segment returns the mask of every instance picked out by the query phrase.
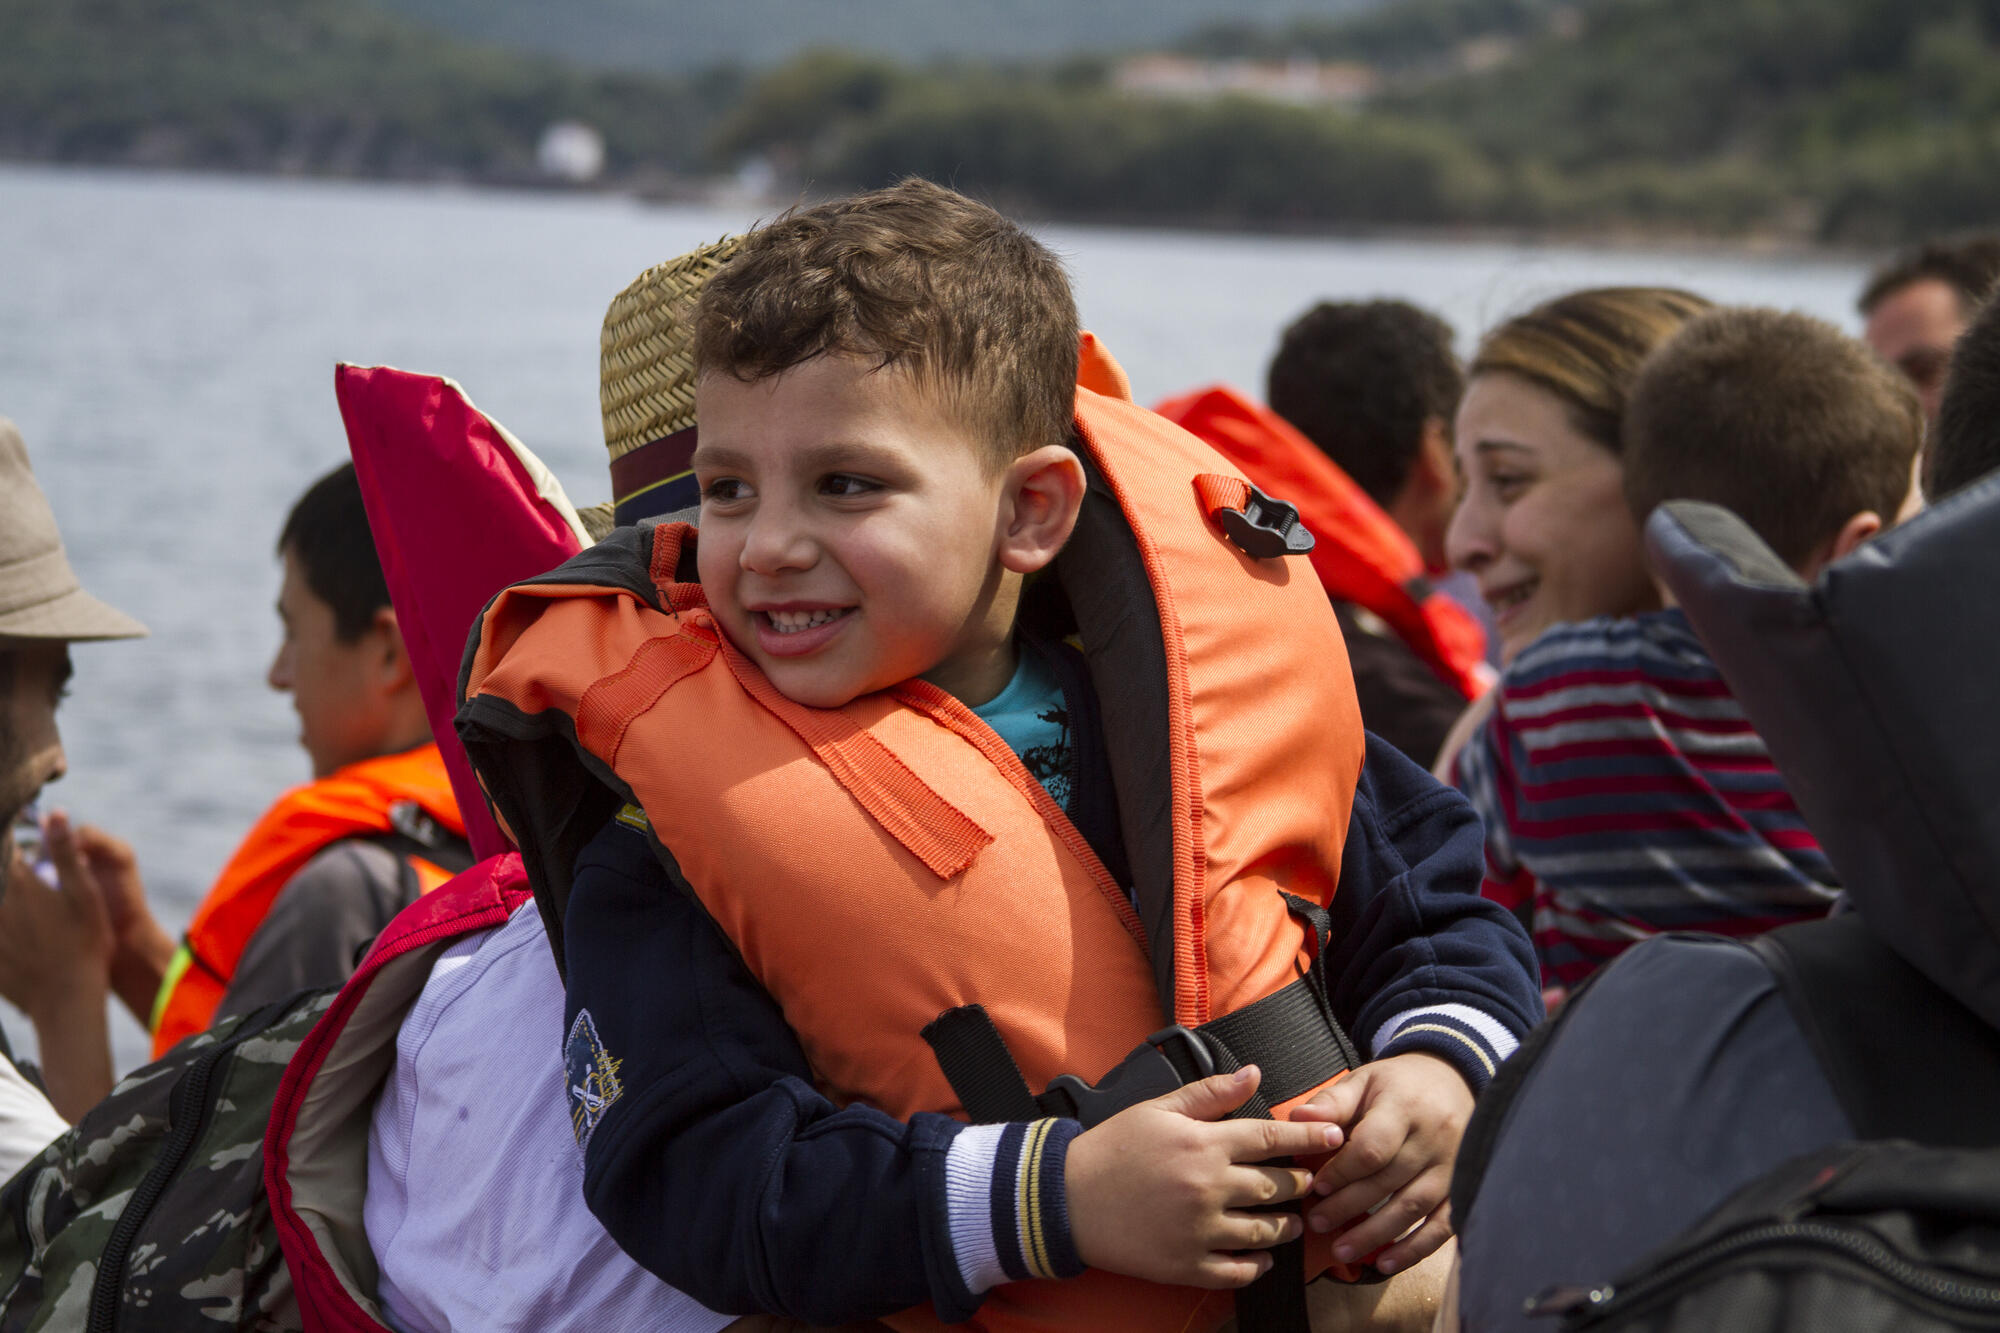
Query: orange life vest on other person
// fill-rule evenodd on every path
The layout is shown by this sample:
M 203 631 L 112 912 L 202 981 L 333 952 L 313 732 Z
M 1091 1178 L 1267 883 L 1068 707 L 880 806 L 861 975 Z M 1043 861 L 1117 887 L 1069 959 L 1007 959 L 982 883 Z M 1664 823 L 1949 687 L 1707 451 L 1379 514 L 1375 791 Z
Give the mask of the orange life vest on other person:
M 154 1059 L 181 1040 L 210 1026 L 244 950 L 285 885 L 317 853 L 343 838 L 395 833 L 395 808 L 412 803 L 456 838 L 466 833 L 438 746 L 430 742 L 406 752 L 359 761 L 282 795 L 250 830 L 195 913 L 163 983 L 152 1018 Z M 445 882 L 454 873 L 413 854 L 407 857 L 423 893 Z
M 1333 896 L 1363 754 L 1363 733 L 1339 630 L 1328 598 L 1302 563 L 1245 555 L 1213 523 L 1206 495 L 1244 483 L 1209 447 L 1152 412 L 1080 389 L 1075 426 L 1092 480 L 1075 536 L 1053 566 L 1096 680 L 1132 865 L 1136 905 L 1008 745 L 960 702 L 920 679 L 825 711 L 788 701 L 719 631 L 689 566 L 696 531 L 683 523 L 617 534 L 553 573 L 504 592 L 485 613 L 469 658 L 460 731 L 489 794 L 518 839 L 557 946 L 574 849 L 628 799 L 644 807 L 656 839 L 796 1032 L 821 1086 L 837 1103 L 866 1102 L 897 1116 L 963 1110 L 921 1029 L 948 1009 L 982 1004 L 1033 1089 L 1069 1072 L 1094 1081 L 1167 1022 L 1194 1027 L 1288 986 L 1312 965 L 1314 940 L 1279 891 L 1325 906 Z M 1211 1330 L 1230 1315 L 1232 1295 L 1160 1286 L 1093 1270 L 1074 1280 L 1011 1282 L 992 1291 L 970 1326 L 981 1329 Z M 903 1330 L 939 1327 L 927 1306 L 889 1319 Z M 1327 1267 L 1327 1239 L 1318 1237 L 1307 1271 Z
M 1215 447 L 1264 492 L 1295 507 L 1317 540 L 1309 558 L 1330 598 L 1358 605 L 1382 619 L 1438 676 L 1470 700 L 1482 696 L 1495 677 L 1486 659 L 1486 631 L 1466 609 L 1431 585 L 1421 557 L 1406 533 L 1336 463 L 1280 415 L 1223 385 L 1162 401 L 1155 410 Z

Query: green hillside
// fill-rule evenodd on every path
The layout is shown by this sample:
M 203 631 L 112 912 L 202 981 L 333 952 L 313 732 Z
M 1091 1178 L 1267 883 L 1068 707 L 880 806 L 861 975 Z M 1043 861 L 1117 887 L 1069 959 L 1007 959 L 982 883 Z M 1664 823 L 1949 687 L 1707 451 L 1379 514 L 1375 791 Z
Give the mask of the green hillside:
M 1577 37 L 1542 40 L 1511 65 L 1484 75 L 1431 84 L 1390 106 L 1453 129 L 1500 169 L 1523 181 L 1539 176 L 1563 181 L 1576 205 L 1635 215 L 1685 215 L 1708 221 L 1801 218 L 1822 236 L 1864 239 L 1994 222 L 2000 213 L 2000 6 L 1986 0 L 1593 0 Z
M 389 10 L 459 34 L 603 67 L 673 72 L 726 63 L 768 67 L 811 48 L 837 48 L 920 63 L 936 58 L 1011 61 L 1060 58 L 1079 51 L 1115 51 L 1166 45 L 1198 27 L 1227 19 L 1263 24 L 1340 15 L 1374 5 L 1378 0 L 1035 0 L 660 0 L 379 0 Z
M 583 119 L 605 133 L 610 181 L 640 187 L 763 161 L 781 198 L 867 186 L 922 172 L 1034 216 L 1262 228 L 1479 226 L 1597 235 L 1613 229 L 1875 242 L 2000 220 L 2000 0 L 1396 0 L 1345 16 L 1211 23 L 1176 43 L 1189 58 L 1319 58 L 1370 65 L 1379 88 L 1362 107 L 1224 97 L 1156 97 L 1121 90 L 1117 56 L 1101 53 L 1046 60 L 922 60 L 818 50 L 753 73 L 621 74 L 464 41 L 349 0 L 0 0 L 0 157 L 382 176 L 532 180 L 536 140 L 553 121 Z M 789 15 L 796 38 L 806 14 L 895 15 L 908 0 L 745 0 L 712 13 Z M 577 0 L 573 8 L 532 7 L 585 25 L 638 0 Z M 1045 16 L 1044 0 L 996 0 L 970 16 Z M 494 14 L 526 10 L 525 0 L 490 0 Z M 1127 0 L 1071 8 L 1106 14 Z
M 575 117 L 602 128 L 613 169 L 685 167 L 698 159 L 705 125 L 737 89 L 727 78 L 673 80 L 579 71 L 557 62 L 462 43 L 346 0 L 0 0 L 0 157 L 412 177 L 460 174 L 491 180 L 528 176 L 539 135 L 553 121 Z
M 719 151 L 762 151 L 824 187 L 875 184 L 908 170 L 934 173 L 1033 212 L 1255 226 L 1418 224 L 1735 233 L 1871 242 L 2000 220 L 2000 4 L 1975 0 L 1398 0 L 1347 22 L 1208 28 L 1183 45 L 1195 55 L 1273 57 L 1292 53 L 1370 62 L 1384 77 L 1384 91 L 1362 110 L 1241 100 L 1146 100 L 1115 93 L 1094 66 L 980 77 L 825 56 L 799 60 L 758 80 L 718 134 Z

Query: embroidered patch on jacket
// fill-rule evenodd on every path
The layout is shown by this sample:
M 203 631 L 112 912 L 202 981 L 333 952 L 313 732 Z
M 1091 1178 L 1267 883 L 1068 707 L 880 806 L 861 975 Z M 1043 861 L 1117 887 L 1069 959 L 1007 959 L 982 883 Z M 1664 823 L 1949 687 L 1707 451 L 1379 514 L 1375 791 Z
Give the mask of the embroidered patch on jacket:
M 622 1060 L 611 1055 L 601 1041 L 589 1012 L 582 1009 L 572 1025 L 565 1044 L 566 1090 L 572 1116 L 573 1131 L 580 1147 L 586 1147 L 590 1137 L 608 1109 L 623 1093 L 618 1073 Z
M 625 827 L 641 833 L 650 833 L 650 821 L 644 810 L 637 805 L 628 803 L 623 806 L 614 817 L 616 822 Z

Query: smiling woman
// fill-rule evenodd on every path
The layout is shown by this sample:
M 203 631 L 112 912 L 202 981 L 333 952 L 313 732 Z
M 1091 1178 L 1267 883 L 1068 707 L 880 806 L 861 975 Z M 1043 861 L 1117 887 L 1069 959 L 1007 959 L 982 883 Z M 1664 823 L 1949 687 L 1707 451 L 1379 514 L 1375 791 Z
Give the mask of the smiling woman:
M 1657 596 L 1642 556 L 1639 531 L 1623 500 L 1619 436 L 1627 389 L 1645 354 L 1711 303 L 1677 288 L 1628 287 L 1584 290 L 1556 299 L 1498 326 L 1485 337 L 1472 363 L 1455 427 L 1455 451 L 1465 490 L 1446 537 L 1450 563 L 1475 575 L 1496 616 L 1503 662 L 1512 658 L 1551 625 L 1599 616 L 1629 615 L 1657 605 Z

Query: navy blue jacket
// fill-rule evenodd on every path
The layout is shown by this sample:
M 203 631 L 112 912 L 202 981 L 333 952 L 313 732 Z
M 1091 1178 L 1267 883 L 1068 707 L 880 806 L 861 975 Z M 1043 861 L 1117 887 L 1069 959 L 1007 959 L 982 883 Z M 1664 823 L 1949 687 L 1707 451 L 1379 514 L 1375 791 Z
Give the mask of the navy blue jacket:
M 947 1322 L 968 1318 L 982 1299 L 964 1281 L 952 1245 L 944 1161 L 962 1123 L 926 1113 L 903 1122 L 861 1104 L 838 1109 L 815 1089 L 811 1069 L 782 1015 L 699 905 L 674 889 L 643 835 L 614 821 L 580 854 L 565 922 L 572 1107 L 585 1146 L 587 1203 L 617 1241 L 648 1269 L 722 1313 L 768 1312 L 826 1325 L 932 1302 Z M 1530 939 L 1509 913 L 1479 896 L 1484 840 L 1465 798 L 1371 735 L 1354 806 L 1325 959 L 1336 1015 L 1368 1055 L 1426 1050 L 1451 1061 L 1477 1090 L 1542 1014 Z M 1062 1226 L 1059 1142 L 1051 1162 L 1059 1270 L 1079 1268 Z M 1377 1038 L 1399 1016 L 1412 1030 Z M 614 1071 L 592 1084 L 591 1069 Z

